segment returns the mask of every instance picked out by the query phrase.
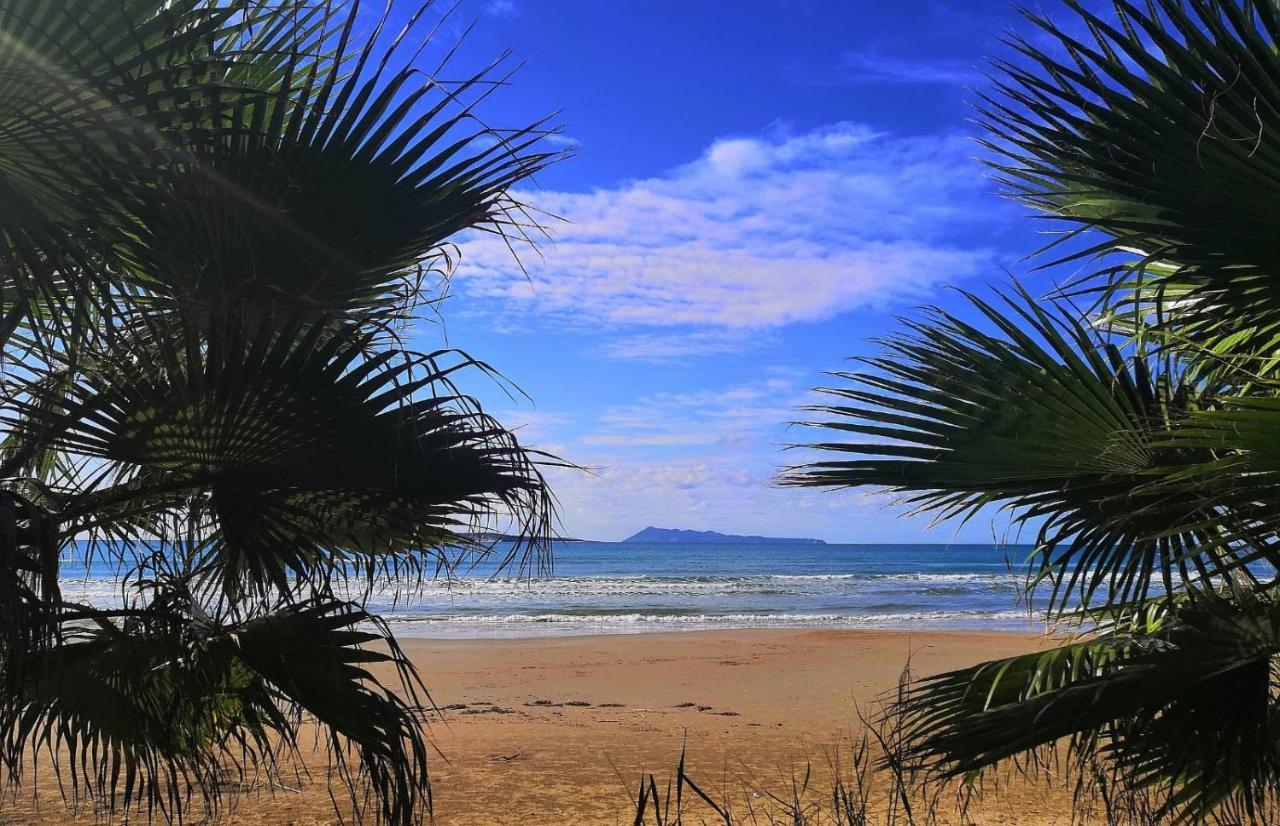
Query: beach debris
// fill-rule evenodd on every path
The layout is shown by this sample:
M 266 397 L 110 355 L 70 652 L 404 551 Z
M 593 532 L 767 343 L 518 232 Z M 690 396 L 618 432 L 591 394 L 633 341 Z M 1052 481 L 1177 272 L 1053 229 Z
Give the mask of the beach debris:
M 546 699 L 538 699 L 531 702 L 527 702 L 522 705 L 529 707 L 557 708 L 568 707 L 592 707 L 593 704 L 588 701 L 582 700 L 574 700 L 562 702 L 556 702 Z M 619 703 L 610 707 L 622 707 Z

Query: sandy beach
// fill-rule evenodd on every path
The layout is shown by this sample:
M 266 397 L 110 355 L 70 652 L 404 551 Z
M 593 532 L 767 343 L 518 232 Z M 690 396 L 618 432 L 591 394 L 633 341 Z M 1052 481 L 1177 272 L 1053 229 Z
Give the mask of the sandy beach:
M 628 792 L 649 771 L 661 781 L 673 774 L 683 744 L 691 771 L 703 787 L 731 799 L 785 789 L 810 760 L 820 775 L 837 748 L 845 749 L 857 726 L 857 711 L 894 687 L 908 657 L 918 675 L 1033 649 L 1042 642 L 1028 634 L 888 631 L 754 630 L 500 640 L 404 640 L 404 647 L 419 666 L 441 713 L 429 716 L 430 733 L 438 752 L 433 763 L 436 822 L 445 826 L 472 824 L 609 824 L 630 822 Z M 242 799 L 222 821 L 240 824 L 327 824 L 337 822 L 318 761 L 310 781 L 297 790 L 260 791 Z M 959 823 L 1066 823 L 1062 795 L 1015 787 L 988 796 Z M 50 786 L 42 786 L 39 804 L 33 807 L 29 792 L 0 809 L 0 822 L 11 823 L 93 822 L 91 818 L 68 822 Z

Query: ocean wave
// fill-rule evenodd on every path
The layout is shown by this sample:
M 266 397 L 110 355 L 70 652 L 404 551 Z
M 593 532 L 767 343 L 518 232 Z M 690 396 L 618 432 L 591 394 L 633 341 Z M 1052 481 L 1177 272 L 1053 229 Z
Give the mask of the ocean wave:
M 1026 614 L 1013 608 L 1022 577 L 1010 572 L 993 550 L 963 553 L 951 564 L 929 548 L 868 556 L 863 550 L 736 548 L 732 554 L 697 548 L 638 559 L 611 545 L 576 549 L 580 555 L 551 577 L 494 577 L 491 571 L 469 570 L 451 579 L 428 580 L 399 590 L 377 586 L 370 595 L 355 587 L 346 597 L 368 602 L 369 610 L 386 618 L 401 634 L 425 636 L 511 636 L 737 628 L 1028 628 Z M 65 598 L 110 608 L 134 592 L 122 588 L 115 571 L 94 567 L 89 576 L 69 574 L 62 580 Z
M 488 605 L 499 611 L 504 606 L 589 604 L 594 608 L 605 604 L 642 606 L 654 602 L 680 601 L 694 606 L 717 600 L 760 607 L 771 604 L 786 606 L 807 601 L 862 605 L 867 608 L 883 603 L 911 603 L 924 599 L 952 601 L 1004 599 L 1020 590 L 1020 584 L 1008 576 L 963 574 L 779 575 L 703 576 L 590 576 L 525 579 L 460 579 L 424 582 L 395 591 L 388 588 L 375 588 L 370 595 L 371 602 L 386 610 L 401 611 L 403 605 Z M 97 604 L 118 604 L 125 592 L 118 581 L 105 579 L 87 580 L 63 580 L 65 598 Z M 363 598 L 363 590 L 352 589 L 351 598 Z
M 1020 582 L 1022 577 L 1007 572 L 975 573 L 934 573 L 873 572 L 867 573 L 833 574 L 619 574 L 492 577 L 460 576 L 423 581 L 420 587 L 425 590 L 498 590 L 509 589 L 526 590 L 544 587 L 560 588 L 599 584 L 630 586 L 657 584 L 675 584 L 714 587 L 744 583 L 778 582 L 797 583 L 902 582 L 919 583 Z M 71 577 L 61 579 L 62 587 L 113 588 L 119 590 L 119 580 L 114 577 Z
M 927 629 L 1030 629 L 1038 626 L 1022 611 L 913 611 L 873 615 L 853 615 L 821 613 L 756 614 L 658 613 L 634 612 L 610 614 L 556 612 L 532 614 L 399 615 L 387 618 L 399 636 L 521 636 L 527 634 L 639 633 L 672 630 L 697 630 L 770 628 Z
M 1018 579 L 1002 574 L 939 574 L 917 575 L 891 574 L 813 575 L 768 575 L 628 576 L 563 576 L 523 579 L 491 579 L 463 578 L 425 583 L 414 589 L 414 593 L 429 596 L 455 597 L 476 595 L 524 597 L 546 595 L 584 594 L 644 595 L 649 594 L 724 594 L 737 592 L 776 595 L 869 591 L 891 586 L 922 592 L 922 587 L 1008 590 L 1020 587 Z
M 1004 570 L 997 572 L 931 573 L 916 572 L 878 573 L 866 575 L 868 579 L 880 581 L 923 583 L 938 583 L 981 582 L 994 581 L 1019 583 L 1023 581 L 1023 576 Z

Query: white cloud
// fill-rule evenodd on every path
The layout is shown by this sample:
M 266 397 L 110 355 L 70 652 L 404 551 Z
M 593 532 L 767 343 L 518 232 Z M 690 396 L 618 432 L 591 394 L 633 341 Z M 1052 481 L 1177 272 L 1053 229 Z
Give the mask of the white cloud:
M 561 501 L 563 523 L 573 534 L 587 538 L 620 539 L 656 521 L 671 527 L 690 527 L 740 531 L 754 526 L 743 509 L 754 509 L 762 498 L 776 500 L 767 475 L 748 471 L 735 462 L 714 458 L 698 457 L 670 461 L 620 460 L 599 466 L 591 473 L 569 470 L 552 472 L 550 480 Z
M 885 510 L 883 502 L 869 500 L 856 492 L 783 489 L 773 485 L 774 468 L 753 469 L 741 462 L 740 457 L 711 455 L 667 460 L 624 459 L 608 463 L 591 473 L 569 470 L 554 470 L 548 475 L 562 505 L 561 516 L 567 535 L 604 540 L 620 540 L 648 525 L 777 536 L 811 536 L 832 541 L 865 541 L 892 538 L 899 529 L 893 513 Z
M 725 388 L 680 393 L 662 392 L 646 395 L 629 404 L 608 409 L 597 420 L 598 430 L 582 437 L 581 443 L 588 446 L 624 449 L 669 446 L 716 446 L 740 451 L 754 447 L 767 447 L 771 454 L 777 447 L 768 443 L 782 424 L 794 416 L 795 410 L 805 397 L 796 373 L 775 368 L 762 379 Z
M 956 60 L 927 60 L 900 58 L 882 54 L 876 51 L 852 51 L 843 55 L 841 80 L 857 82 L 875 82 L 969 86 L 979 86 L 987 80 L 980 71 L 969 63 Z
M 548 450 L 547 444 L 558 437 L 560 431 L 574 424 L 577 417 L 563 413 L 524 409 L 499 410 L 495 417 L 516 433 L 522 443 L 529 445 L 535 445 L 541 449 Z
M 551 146 L 564 147 L 577 147 L 582 145 L 579 139 L 569 136 L 559 132 L 551 132 L 542 137 L 542 142 Z
M 512 18 L 518 16 L 520 12 L 519 8 L 513 0 L 491 0 L 485 7 L 485 13 L 493 17 L 508 18 Z
M 694 357 L 741 352 L 751 347 L 771 342 L 776 338 L 775 334 L 753 330 L 715 328 L 656 333 L 649 332 L 623 335 L 612 338 L 601 347 L 601 354 L 608 358 L 659 363 L 680 362 Z
M 996 534 L 1010 540 L 1008 516 L 989 511 L 963 525 L 953 521 L 930 527 L 924 519 L 904 520 L 905 509 L 893 506 L 893 495 L 858 491 L 778 487 L 774 482 L 778 468 L 767 463 L 745 460 L 741 454 L 712 454 L 664 459 L 626 457 L 581 463 L 593 472 L 552 468 L 547 476 L 561 504 L 560 513 L 565 535 L 610 541 L 620 540 L 649 525 L 771 536 L 809 536 L 837 542 L 990 542 Z
M 783 452 L 777 446 L 785 441 L 805 441 L 809 434 L 788 432 L 783 424 L 796 415 L 796 405 L 806 397 L 807 372 L 767 366 L 755 381 L 688 392 L 661 392 L 642 395 L 630 403 L 612 406 L 594 419 L 595 428 L 584 434 L 577 430 L 582 417 L 568 417 L 552 412 L 502 411 L 502 421 L 527 424 L 538 446 L 574 461 L 581 469 L 548 467 L 546 473 L 559 502 L 562 526 L 566 535 L 603 540 L 622 539 L 649 524 L 779 536 L 802 534 L 837 541 L 902 541 L 901 509 L 887 508 L 893 497 L 856 491 L 779 488 L 774 481 L 783 466 L 812 458 L 808 451 Z M 981 519 L 959 533 L 955 524 L 937 529 L 932 541 L 950 541 L 962 535 L 969 541 L 988 541 L 987 526 Z
M 719 352 L 727 331 L 758 331 L 825 319 L 846 311 L 923 298 L 939 283 L 967 278 L 987 269 L 995 261 L 992 251 L 969 240 L 993 214 L 993 202 L 979 166 L 970 158 L 976 147 L 963 135 L 902 137 L 883 134 L 857 124 L 844 123 L 801 134 L 717 140 L 698 160 L 663 175 L 589 193 L 539 192 L 526 194 L 532 205 L 569 220 L 551 227 L 557 239 L 537 259 L 526 255 L 527 277 L 513 263 L 506 245 L 488 236 L 466 242 L 455 283 L 462 294 L 534 310 L 558 323 L 593 329 L 603 325 L 632 334 L 611 346 L 609 356 L 651 358 L 677 348 L 681 338 L 655 329 L 696 331 L 692 351 Z

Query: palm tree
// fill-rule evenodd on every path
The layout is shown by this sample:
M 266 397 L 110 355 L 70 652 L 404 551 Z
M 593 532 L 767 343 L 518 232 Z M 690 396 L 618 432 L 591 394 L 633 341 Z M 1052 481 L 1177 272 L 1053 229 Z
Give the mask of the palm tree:
M 355 815 L 395 823 L 417 823 L 430 805 L 426 742 L 415 713 L 426 698 L 416 672 L 383 622 L 363 608 L 374 590 L 406 591 L 469 553 L 489 550 L 474 539 L 478 527 L 510 523 L 525 537 L 504 562 L 540 560 L 553 511 L 537 458 L 452 384 L 461 368 L 488 369 L 457 351 L 412 352 L 401 336 L 455 260 L 450 240 L 463 230 L 494 232 L 520 242 L 537 229 L 508 190 L 558 157 L 542 148 L 543 124 L 500 132 L 478 120 L 474 107 L 507 79 L 503 61 L 449 82 L 423 55 L 434 29 L 423 6 L 397 35 L 353 4 L 299 0 L 3 0 L 0 4 L 0 579 L 0 778 L 13 788 L 45 762 L 58 770 L 65 790 L 116 813 L 142 805 L 150 815 L 177 820 L 193 805 L 215 811 L 228 778 L 275 773 L 297 752 L 304 719 L 317 725 L 337 776 L 351 788 Z M 113 606 L 64 599 L 58 575 L 69 564 L 114 566 L 122 581 Z
M 1273 0 L 1117 0 L 1105 16 L 1076 0 L 1065 0 L 1058 20 L 1027 13 L 1031 34 L 1008 38 L 1011 55 L 995 64 L 995 84 L 978 105 L 994 167 L 1012 194 L 1060 223 L 1043 266 L 1071 265 L 1077 275 L 1040 302 L 1018 287 L 988 299 L 968 294 L 971 312 L 927 311 L 884 343 L 884 352 L 821 390 L 815 425 L 833 436 L 812 446 L 826 455 L 785 475 L 788 484 L 838 488 L 866 486 L 894 491 L 912 510 L 962 522 L 995 505 L 1035 536 L 1030 582 L 1046 589 L 1048 618 L 1073 637 L 1061 647 L 922 679 L 900 709 L 912 716 L 911 754 L 920 770 L 945 778 L 970 777 L 1003 760 L 1069 758 L 1081 775 L 1101 771 L 1111 785 L 1155 800 L 1168 820 L 1266 821 L 1280 794 L 1280 716 L 1276 671 L 1280 649 L 1280 349 L 1280 301 L 1276 237 L 1280 184 L 1280 5 Z

